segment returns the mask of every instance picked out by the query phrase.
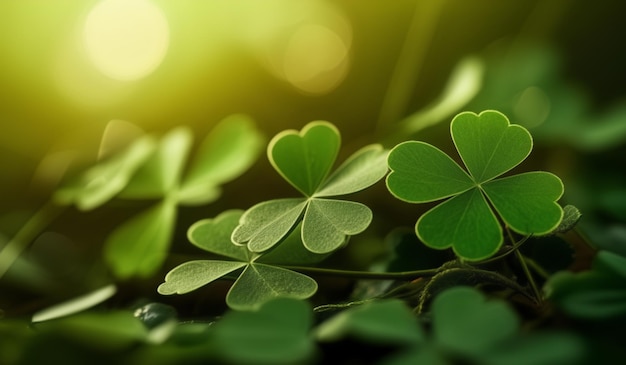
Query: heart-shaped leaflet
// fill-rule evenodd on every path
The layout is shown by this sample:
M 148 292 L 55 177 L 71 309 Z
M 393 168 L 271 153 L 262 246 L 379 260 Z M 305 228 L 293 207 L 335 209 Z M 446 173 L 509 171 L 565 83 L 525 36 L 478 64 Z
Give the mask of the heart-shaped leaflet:
M 289 183 L 308 197 L 312 196 L 328 174 L 334 163 L 339 150 L 341 141 L 339 132 L 335 126 L 330 123 L 322 121 L 318 121 L 307 124 L 300 132 L 294 130 L 286 130 L 276 135 L 270 142 L 268 149 L 268 158 L 273 166 Z

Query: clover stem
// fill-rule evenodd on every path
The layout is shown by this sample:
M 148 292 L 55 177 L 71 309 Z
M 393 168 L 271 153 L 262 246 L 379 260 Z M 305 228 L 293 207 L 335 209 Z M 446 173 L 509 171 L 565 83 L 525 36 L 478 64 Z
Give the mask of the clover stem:
M 527 264 L 526 259 L 519 251 L 520 250 L 515 250 L 515 254 L 518 259 L 523 270 L 535 295 L 538 302 L 542 301 L 540 292 L 529 269 Z
M 298 272 L 321 275 L 336 276 L 347 278 L 369 279 L 378 280 L 412 280 L 421 277 L 428 277 L 436 275 L 440 268 L 433 269 L 397 272 L 380 272 L 358 271 L 334 269 L 312 267 L 290 266 L 281 265 L 281 267 Z
M 540 304 L 542 300 L 541 294 L 529 269 L 526 259 L 522 253 L 520 252 L 518 248 L 514 248 L 514 252 L 531 287 L 533 292 L 536 297 L 536 299 Z M 511 242 L 516 242 L 511 231 L 508 226 L 504 226 Z
M 529 235 L 522 238 L 518 241 L 514 243 L 512 247 L 505 252 L 497 256 L 494 256 L 490 258 L 473 263 L 482 265 L 488 263 L 499 260 L 505 257 L 514 252 L 525 242 L 532 236 Z
M 41 231 L 45 227 L 62 212 L 62 208 L 52 202 L 48 202 L 27 221 L 15 235 L 0 251 L 0 279 L 7 272 L 22 252 L 28 245 Z
M 539 275 L 545 279 L 547 279 L 550 277 L 550 273 L 547 271 L 542 267 L 534 260 L 527 257 L 526 256 L 525 260 L 528 266 Z

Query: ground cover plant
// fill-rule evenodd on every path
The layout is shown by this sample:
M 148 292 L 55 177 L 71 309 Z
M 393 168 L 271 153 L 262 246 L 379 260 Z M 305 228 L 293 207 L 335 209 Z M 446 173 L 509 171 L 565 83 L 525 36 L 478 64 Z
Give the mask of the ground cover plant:
M 464 112 L 453 117 L 449 129 L 463 167 L 441 150 L 425 141 L 406 141 L 386 149 L 377 143 L 360 148 L 333 170 L 340 146 L 340 132 L 332 123 L 319 121 L 276 134 L 267 145 L 267 157 L 275 171 L 305 197 L 284 197 L 258 203 L 246 210 L 230 209 L 193 223 L 187 230 L 188 241 L 197 248 L 192 259 L 171 268 L 156 290 L 163 295 L 186 295 L 194 291 L 211 292 L 216 281 L 232 282 L 223 299 L 229 310 L 217 319 L 191 318 L 182 321 L 175 306 L 157 302 L 138 304 L 129 309 L 93 311 L 117 295 L 115 283 L 34 313 L 35 331 L 22 329 L 17 336 L 37 347 L 57 336 L 62 346 L 78 346 L 84 353 L 97 352 L 141 363 L 166 363 L 184 361 L 221 361 L 236 363 L 312 363 L 328 361 L 338 347 L 349 349 L 361 343 L 371 346 L 369 352 L 345 353 L 334 360 L 397 363 L 584 363 L 593 347 L 583 336 L 550 324 L 554 310 L 581 321 L 602 321 L 624 317 L 622 256 L 600 251 L 591 271 L 578 274 L 568 272 L 572 250 L 565 241 L 551 242 L 574 229 L 581 215 L 577 208 L 558 204 L 565 188 L 559 178 L 550 172 L 534 171 L 504 175 L 530 156 L 533 145 L 531 134 L 498 111 L 488 110 L 480 113 Z M 183 129 L 170 132 L 159 141 L 149 136 L 140 138 L 124 150 L 89 169 L 58 190 L 54 198 L 59 207 L 72 203 L 85 212 L 114 198 L 163 198 L 161 203 L 114 229 L 103 248 L 113 276 L 122 279 L 153 275 L 164 262 L 177 204 L 210 202 L 218 196 L 217 185 L 242 173 L 256 157 L 261 140 L 248 118 L 233 115 L 215 128 L 181 183 L 179 178 L 190 137 Z M 416 204 L 444 200 L 419 216 L 413 230 L 390 233 L 389 237 L 402 237 L 382 270 L 353 270 L 323 263 L 348 245 L 373 222 L 375 212 L 360 202 L 339 198 L 381 184 L 385 178 L 388 198 Z M 326 276 L 354 278 L 362 287 L 337 302 L 321 303 L 315 294 L 323 289 L 317 281 Z M 22 243 L 14 239 L 2 251 L 4 272 L 20 258 L 6 249 Z M 2 332 L 15 333 L 15 323 L 4 319 Z M 24 352 L 15 358 L 36 361 L 38 355 Z M 542 266 L 556 256 L 562 264 Z M 237 143 L 220 144 L 226 134 Z M 553 252 L 532 249 L 551 245 Z
M 143 79 L 114 81 L 64 54 L 85 37 L 58 35 L 75 26 L 70 15 L 86 12 L 88 4 L 62 7 L 65 18 L 57 18 L 51 5 L 2 5 L 0 78 L 5 86 L 0 93 L 0 291 L 0 364 L 462 364 L 616 364 L 626 357 L 623 327 L 626 321 L 626 201 L 624 162 L 626 131 L 620 39 L 605 49 L 597 41 L 611 36 L 599 28 L 614 26 L 621 13 L 610 7 L 539 1 L 479 2 L 414 1 L 370 2 L 291 0 L 180 3 L 148 0 L 101 0 L 96 8 L 110 3 L 128 7 L 162 8 L 170 25 L 170 47 L 161 65 Z M 39 34 L 50 51 L 58 45 L 64 51 L 50 60 L 31 43 Z M 38 119 L 70 129 L 76 146 L 49 133 L 53 128 Z M 525 43 L 535 34 L 553 33 L 555 44 Z M 67 117 L 97 123 L 84 130 L 61 121 Z M 557 39 L 567 29 L 572 32 L 569 47 Z M 42 86 L 33 80 L 51 78 L 55 85 Z M 77 99 L 72 102 L 54 96 L 57 91 Z

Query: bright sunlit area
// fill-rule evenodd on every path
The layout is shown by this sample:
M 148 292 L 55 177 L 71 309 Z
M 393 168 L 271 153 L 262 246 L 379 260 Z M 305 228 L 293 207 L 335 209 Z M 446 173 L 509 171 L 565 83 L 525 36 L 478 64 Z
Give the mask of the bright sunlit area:
M 516 0 L 360 0 L 19 0 L 0 3 L 0 364 L 93 363 L 173 364 L 186 363 L 263 364 L 612 364 L 626 355 L 619 339 L 626 316 L 626 86 L 625 6 L 616 1 Z

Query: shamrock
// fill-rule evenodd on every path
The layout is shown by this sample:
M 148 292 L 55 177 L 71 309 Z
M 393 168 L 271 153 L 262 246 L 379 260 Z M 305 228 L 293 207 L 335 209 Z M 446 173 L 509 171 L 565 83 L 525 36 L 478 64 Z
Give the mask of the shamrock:
M 334 173 L 327 177 L 334 163 L 340 148 L 340 134 L 335 126 L 327 122 L 319 121 L 307 124 L 301 131 L 289 130 L 281 132 L 270 141 L 268 148 L 268 157 L 272 165 L 284 179 L 303 194 L 305 198 L 291 198 L 271 200 L 257 204 L 244 213 L 238 226 L 233 232 L 232 239 L 234 243 L 245 244 L 253 252 L 267 251 L 283 239 L 302 221 L 301 235 L 303 244 L 309 251 L 320 254 L 332 252 L 346 243 L 347 237 L 364 231 L 369 225 L 372 219 L 372 211 L 362 203 L 328 198 L 352 193 L 365 189 L 380 180 L 387 172 L 386 160 L 387 152 L 379 145 L 369 145 L 356 152 L 343 163 Z
M 233 272 L 242 270 L 237 279 L 230 289 L 226 297 L 226 302 L 230 308 L 240 310 L 256 309 L 264 303 L 276 297 L 287 297 L 301 299 L 308 298 L 317 291 L 317 283 L 310 277 L 290 270 L 269 264 L 260 262 L 261 254 L 252 252 L 245 246 L 233 244 L 230 239 L 233 230 L 237 225 L 244 211 L 238 210 L 229 210 L 222 213 L 213 219 L 206 219 L 195 223 L 188 229 L 188 238 L 195 246 L 212 253 L 225 257 L 231 260 L 195 260 L 184 263 L 174 268 L 166 275 L 165 280 L 158 288 L 158 292 L 163 295 L 188 293 Z
M 217 124 L 203 142 L 186 170 L 193 138 L 192 132 L 186 127 L 175 128 L 159 139 L 149 135 L 140 137 L 119 154 L 114 155 L 89 169 L 73 184 L 59 190 L 56 194 L 56 200 L 62 204 L 75 204 L 79 209 L 90 210 L 98 207 L 114 197 L 137 200 L 156 200 L 155 204 L 116 227 L 106 239 L 104 255 L 115 275 L 121 278 L 149 275 L 159 268 L 166 257 L 175 226 L 178 206 L 206 204 L 218 199 L 221 193 L 220 185 L 242 174 L 257 158 L 263 139 L 250 119 L 243 115 L 232 115 Z
M 549 233 L 557 227 L 563 216 L 563 210 L 557 202 L 563 193 L 563 184 L 557 176 L 547 172 L 531 172 L 505 177 L 499 177 L 522 162 L 532 151 L 532 138 L 529 132 L 521 126 L 510 123 L 506 116 L 496 111 L 484 111 L 478 115 L 468 111 L 456 116 L 451 123 L 451 136 L 467 171 L 460 167 L 453 159 L 437 148 L 424 142 L 410 141 L 399 144 L 392 149 L 388 157 L 388 164 L 391 171 L 386 180 L 388 189 L 396 198 L 413 203 L 424 203 L 450 198 L 427 212 L 418 219 L 415 229 L 418 236 L 427 246 L 437 249 L 452 248 L 459 257 L 469 260 L 480 260 L 495 254 L 503 243 L 502 228 L 499 219 L 510 229 L 524 235 L 539 235 Z

